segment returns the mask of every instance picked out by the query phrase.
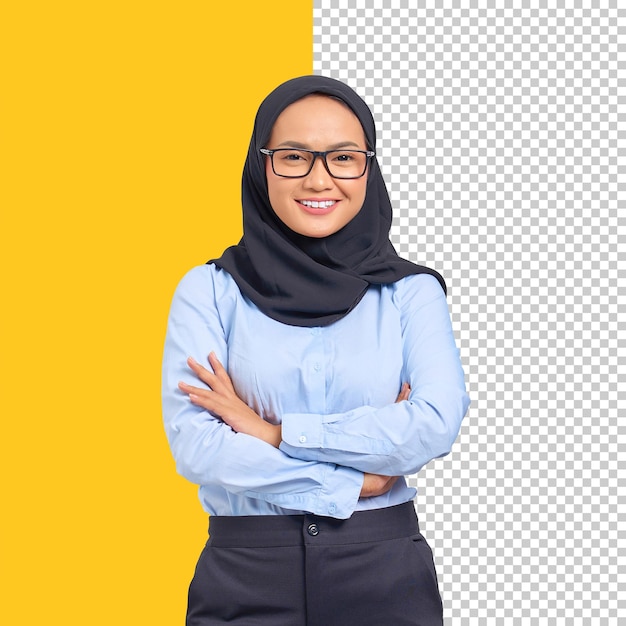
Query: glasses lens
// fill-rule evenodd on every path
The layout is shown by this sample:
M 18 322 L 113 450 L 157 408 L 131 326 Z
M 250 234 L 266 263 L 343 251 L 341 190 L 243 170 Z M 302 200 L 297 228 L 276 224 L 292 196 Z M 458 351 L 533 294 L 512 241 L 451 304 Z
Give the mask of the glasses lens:
M 327 152 L 327 160 L 328 168 L 332 176 L 339 178 L 356 178 L 362 176 L 365 172 L 367 161 L 367 156 L 362 152 L 344 150 Z
M 274 170 L 277 175 L 291 177 L 305 176 L 311 167 L 311 163 L 314 157 L 313 154 L 303 151 L 292 149 L 279 149 L 274 151 L 273 158 L 273 164 Z

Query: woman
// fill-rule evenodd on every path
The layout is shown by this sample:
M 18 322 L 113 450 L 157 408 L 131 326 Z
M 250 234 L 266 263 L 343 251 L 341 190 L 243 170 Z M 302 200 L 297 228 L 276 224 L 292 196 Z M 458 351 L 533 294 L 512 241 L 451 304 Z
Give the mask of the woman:
M 368 107 L 352 89 L 330 77 L 306 76 L 283 83 L 264 100 L 258 111 L 242 178 L 244 238 L 220 257 L 187 273 L 173 298 L 164 353 L 163 385 L 165 429 L 180 473 L 200 487 L 200 500 L 210 519 L 210 538 L 200 558 L 189 590 L 188 626 L 228 623 L 298 626 L 442 624 L 442 608 L 430 549 L 420 533 L 413 504 L 415 490 L 408 487 L 402 475 L 415 473 L 431 459 L 448 454 L 468 406 L 463 373 L 450 324 L 443 279 L 434 271 L 399 258 L 388 239 L 392 216 L 389 198 L 375 156 L 375 125 Z

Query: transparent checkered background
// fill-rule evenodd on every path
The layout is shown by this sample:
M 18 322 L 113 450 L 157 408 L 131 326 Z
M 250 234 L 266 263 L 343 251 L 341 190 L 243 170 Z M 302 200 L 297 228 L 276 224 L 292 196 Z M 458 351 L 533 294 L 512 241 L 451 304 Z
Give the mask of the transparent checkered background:
M 410 480 L 420 488 L 417 506 L 423 532 L 433 547 L 448 626 L 484 624 L 626 624 L 625 442 L 626 220 L 626 3 L 538 2 L 516 2 L 521 8 L 494 8 L 497 2 L 314 1 L 314 71 L 346 81 L 369 102 L 378 124 L 379 158 L 396 212 L 392 237 L 400 254 L 440 270 L 448 281 L 450 309 L 473 403 L 451 455 L 434 462 Z

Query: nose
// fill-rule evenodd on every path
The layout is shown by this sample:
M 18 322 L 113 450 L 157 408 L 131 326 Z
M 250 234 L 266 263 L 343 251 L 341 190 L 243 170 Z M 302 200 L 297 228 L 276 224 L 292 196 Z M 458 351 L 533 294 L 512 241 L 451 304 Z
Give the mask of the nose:
M 316 155 L 312 168 L 308 175 L 305 177 L 304 184 L 307 187 L 317 190 L 328 189 L 333 186 L 333 181 L 324 164 L 322 156 Z

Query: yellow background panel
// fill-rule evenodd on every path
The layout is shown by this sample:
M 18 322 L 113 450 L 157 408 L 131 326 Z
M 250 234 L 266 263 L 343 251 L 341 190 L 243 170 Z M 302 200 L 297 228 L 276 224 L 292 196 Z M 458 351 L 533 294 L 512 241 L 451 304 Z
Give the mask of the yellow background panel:
M 207 520 L 197 500 L 196 488 L 177 476 L 162 429 L 160 403 L 160 362 L 167 312 L 175 284 L 188 269 L 218 254 L 241 236 L 240 175 L 256 109 L 265 94 L 286 78 L 312 72 L 312 1 L 234 2 L 60 2 L 6 2 L 0 12 L 0 264 L 2 268 L 1 371 L 2 479 L 0 623 L 10 626 L 51 624 L 86 625 L 182 625 L 188 583 L 206 535 Z

